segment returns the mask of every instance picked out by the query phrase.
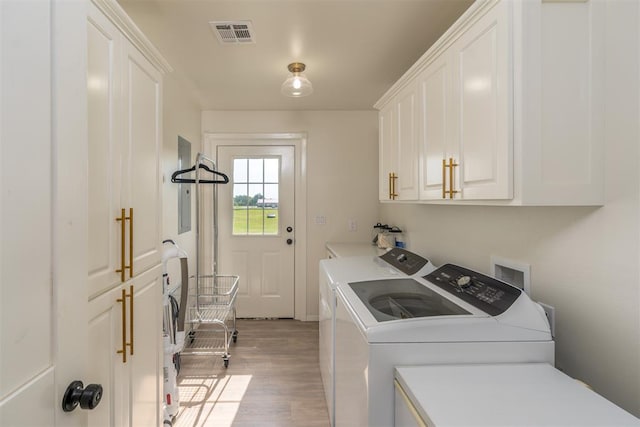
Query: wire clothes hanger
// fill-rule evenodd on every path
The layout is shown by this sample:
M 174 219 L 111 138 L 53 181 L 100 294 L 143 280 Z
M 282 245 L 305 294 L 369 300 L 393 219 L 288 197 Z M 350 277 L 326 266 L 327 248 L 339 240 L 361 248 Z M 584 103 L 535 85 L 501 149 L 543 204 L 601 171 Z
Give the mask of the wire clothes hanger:
M 217 171 L 213 169 L 207 165 L 201 162 L 200 155 L 195 165 L 187 169 L 179 170 L 173 173 L 171 177 L 171 183 L 190 183 L 213 184 L 227 184 L 229 181 L 229 177 L 225 174 L 221 172 Z M 188 173 L 196 171 L 197 168 L 205 170 L 221 178 L 222 179 L 207 179 L 179 178 L 179 176 Z M 209 160 L 203 156 L 201 157 L 204 159 Z M 211 162 L 214 166 L 215 168 L 215 163 Z M 197 177 L 200 174 L 196 174 Z

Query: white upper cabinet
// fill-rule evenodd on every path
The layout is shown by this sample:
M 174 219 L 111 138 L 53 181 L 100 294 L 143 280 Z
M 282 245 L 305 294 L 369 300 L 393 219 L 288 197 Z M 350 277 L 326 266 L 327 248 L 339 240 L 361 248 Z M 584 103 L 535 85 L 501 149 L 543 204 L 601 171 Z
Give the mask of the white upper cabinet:
M 151 63 L 143 54 L 102 11 L 91 2 L 87 21 L 88 41 L 87 77 L 88 81 L 89 206 L 89 287 L 88 296 L 93 297 L 160 263 L 161 255 L 161 174 L 160 169 L 162 90 L 160 67 Z M 113 3 L 105 1 L 99 3 L 103 10 Z M 124 210 L 125 220 L 117 220 Z
M 413 85 L 406 89 L 390 104 L 380 112 L 379 121 L 379 159 L 380 163 L 379 186 L 379 197 L 380 201 L 393 200 L 417 200 L 419 195 L 418 174 L 419 176 L 419 151 L 418 128 L 420 103 L 418 85 Z
M 460 156 L 454 133 L 452 103 L 452 89 L 451 82 L 452 78 L 450 54 L 444 53 L 434 60 L 418 77 L 420 92 L 420 101 L 423 105 L 419 122 L 420 165 L 419 172 L 419 199 L 424 200 L 436 200 L 443 199 L 446 194 L 449 177 L 445 175 L 447 171 L 443 165 L 443 160 Z
M 510 48 L 509 17 L 510 1 L 502 1 L 493 7 L 464 32 L 450 48 L 451 54 L 454 122 L 455 128 L 452 137 L 456 149 L 449 154 L 457 166 L 448 166 L 457 172 L 458 180 L 448 183 L 449 188 L 458 193 L 451 192 L 449 198 L 474 199 L 512 199 L 512 136 L 510 115 L 512 99 L 510 68 Z
M 413 84 L 399 96 L 396 107 L 397 113 L 397 172 L 396 191 L 398 194 L 397 200 L 418 200 L 418 182 L 419 150 L 418 131 L 417 127 L 418 123 L 419 97 L 418 85 Z
M 415 200 L 415 188 L 418 200 L 426 202 L 519 205 L 601 205 L 604 199 L 603 188 L 603 36 L 604 5 L 600 2 L 554 2 L 510 0 L 478 0 L 469 9 L 375 105 L 381 112 L 381 123 L 396 108 L 396 165 L 394 170 L 380 170 L 380 183 L 388 182 L 390 171 L 397 175 L 396 194 L 407 188 L 408 197 L 397 196 L 394 200 Z M 413 152 L 417 160 L 417 187 L 410 185 L 411 164 L 401 162 Z M 402 115 L 412 101 L 415 114 L 413 123 Z M 381 129 L 381 144 L 393 135 L 388 129 Z M 388 148 L 380 151 L 380 165 L 386 164 Z M 383 193 L 381 185 L 380 200 L 390 200 Z M 406 93 L 414 93 L 416 97 L 410 101 Z
M 395 200 L 398 196 L 394 191 L 394 185 L 396 184 L 397 154 L 397 141 L 395 129 L 396 128 L 395 119 L 395 104 L 389 104 L 379 112 L 379 200 Z
M 145 271 L 161 261 L 162 232 L 161 215 L 162 210 L 161 197 L 161 174 L 160 167 L 162 96 L 161 87 L 161 74 L 133 45 L 126 43 L 123 50 L 124 60 L 123 91 L 126 102 L 124 106 L 124 127 L 126 131 L 124 138 L 127 156 L 125 180 L 123 187 L 126 197 L 123 205 L 133 210 L 133 226 L 130 245 L 133 251 L 132 276 Z

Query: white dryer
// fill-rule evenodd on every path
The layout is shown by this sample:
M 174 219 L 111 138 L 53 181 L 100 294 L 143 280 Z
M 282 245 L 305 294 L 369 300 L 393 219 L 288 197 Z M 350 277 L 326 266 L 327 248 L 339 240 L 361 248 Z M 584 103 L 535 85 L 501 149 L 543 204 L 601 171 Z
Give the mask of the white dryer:
M 334 397 L 335 373 L 334 369 L 335 353 L 335 327 L 336 289 L 339 284 L 345 284 L 352 282 L 386 279 L 396 279 L 414 276 L 419 277 L 431 272 L 436 269 L 428 260 L 407 250 L 399 248 L 393 248 L 381 256 L 363 256 L 326 259 L 320 261 L 319 286 L 319 357 L 320 367 L 331 424 L 335 426 L 335 402 Z
M 532 362 L 554 363 L 554 344 L 547 319 L 541 307 L 520 290 L 505 283 L 459 266 L 448 264 L 423 277 L 401 278 L 342 283 L 337 288 L 335 339 L 335 427 L 393 426 L 394 420 L 394 367 L 401 365 Z M 461 403 L 468 398 L 461 389 L 460 394 Z

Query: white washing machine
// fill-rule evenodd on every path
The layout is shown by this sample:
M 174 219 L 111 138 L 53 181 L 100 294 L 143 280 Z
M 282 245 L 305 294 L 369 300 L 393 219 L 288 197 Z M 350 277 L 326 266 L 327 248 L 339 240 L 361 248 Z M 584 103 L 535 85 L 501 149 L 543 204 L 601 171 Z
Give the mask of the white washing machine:
M 319 357 L 320 367 L 331 424 L 335 426 L 335 402 L 334 398 L 335 372 L 334 368 L 335 354 L 335 329 L 336 287 L 342 283 L 380 279 L 406 278 L 412 276 L 418 277 L 432 272 L 435 268 L 428 260 L 407 250 L 398 248 L 393 248 L 379 257 L 365 256 L 325 259 L 320 261 L 319 286 Z
M 505 283 L 459 266 L 447 264 L 423 277 L 378 279 L 371 281 L 342 283 L 337 286 L 335 337 L 335 427 L 393 426 L 394 422 L 394 367 L 400 365 L 511 363 L 536 362 L 554 363 L 554 344 L 544 310 L 520 290 Z M 473 398 L 460 389 L 460 403 Z

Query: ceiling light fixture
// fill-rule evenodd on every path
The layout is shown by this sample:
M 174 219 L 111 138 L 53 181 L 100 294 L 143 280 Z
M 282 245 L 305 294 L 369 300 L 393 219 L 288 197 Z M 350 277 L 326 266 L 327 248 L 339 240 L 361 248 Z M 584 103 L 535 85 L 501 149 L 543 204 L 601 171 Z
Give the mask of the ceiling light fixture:
M 291 74 L 284 82 L 281 87 L 281 91 L 283 95 L 291 97 L 301 97 L 309 95 L 314 91 L 311 83 L 303 73 L 306 67 L 304 63 L 295 62 L 288 65 L 288 69 Z

